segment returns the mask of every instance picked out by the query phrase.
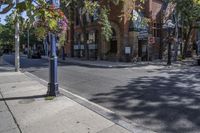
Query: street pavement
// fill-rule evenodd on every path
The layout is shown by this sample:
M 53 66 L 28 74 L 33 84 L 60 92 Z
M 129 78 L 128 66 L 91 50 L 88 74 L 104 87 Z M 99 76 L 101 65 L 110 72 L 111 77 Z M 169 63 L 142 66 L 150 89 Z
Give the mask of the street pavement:
M 87 99 L 109 109 L 131 121 L 131 122 L 161 133 L 199 133 L 200 129 L 200 83 L 199 85 L 200 77 L 200 71 L 199 66 L 192 65 L 167 68 L 166 66 L 162 67 L 156 67 L 148 66 L 140 67 L 108 68 L 85 66 L 68 62 L 59 63 L 58 71 L 59 79 L 59 85 L 63 88 L 71 92 Z M 23 71 L 27 71 L 35 75 L 44 80 L 48 81 L 48 61 L 44 59 L 28 59 L 25 57 L 21 57 L 21 66 Z M 14 58 L 13 55 L 6 55 L 5 60 L 13 65 Z

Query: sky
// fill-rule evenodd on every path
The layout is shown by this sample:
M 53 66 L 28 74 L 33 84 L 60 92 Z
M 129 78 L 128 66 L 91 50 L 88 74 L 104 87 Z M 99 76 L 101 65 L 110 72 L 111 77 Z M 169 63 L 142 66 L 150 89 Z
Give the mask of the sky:
M 0 22 L 1 24 L 5 24 L 5 19 L 8 14 L 9 16 L 9 13 L 2 15 L 0 15 L 1 21 Z
M 0 18 L 1 21 L 0 22 L 1 24 L 5 24 L 5 19 L 7 15 L 11 14 L 12 10 L 7 13 L 2 15 L 1 13 L 0 16 L 1 20 Z M 25 1 L 23 0 L 19 0 L 19 2 Z M 1 7 L 2 7 L 2 8 L 6 6 L 2 5 Z M 1 12 L 1 9 L 0 10 Z
M 1 21 L 0 22 L 1 24 L 5 24 L 5 20 L 6 16 L 10 14 L 12 11 L 7 12 L 9 13 L 4 14 L 0 14 Z M 4 7 L 2 4 L 2 9 Z M 0 10 L 1 12 L 1 8 Z

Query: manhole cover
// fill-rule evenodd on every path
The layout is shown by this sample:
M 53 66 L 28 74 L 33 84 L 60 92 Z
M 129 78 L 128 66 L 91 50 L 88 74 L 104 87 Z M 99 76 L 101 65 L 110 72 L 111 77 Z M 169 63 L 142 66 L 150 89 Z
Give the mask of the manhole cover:
M 35 101 L 35 99 L 25 99 L 21 100 L 17 103 L 23 104 L 27 104 L 31 103 Z

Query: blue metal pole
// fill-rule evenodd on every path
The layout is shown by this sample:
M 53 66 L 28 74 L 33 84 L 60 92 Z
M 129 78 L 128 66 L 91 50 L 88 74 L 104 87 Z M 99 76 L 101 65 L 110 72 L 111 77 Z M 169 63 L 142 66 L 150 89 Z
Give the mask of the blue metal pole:
M 57 96 L 59 92 L 58 87 L 57 71 L 57 62 L 56 47 L 56 39 L 55 34 L 51 34 L 53 33 L 49 34 L 51 35 L 51 45 L 50 49 L 49 64 L 49 77 L 48 90 L 47 95 L 50 96 Z
M 59 94 L 58 85 L 57 69 L 57 61 L 56 46 L 56 35 L 52 33 L 50 33 L 51 42 L 50 45 L 51 45 L 50 48 L 49 65 L 49 79 L 48 88 L 47 95 L 50 96 L 57 96 Z M 59 8 L 60 7 L 59 0 L 51 0 L 51 3 L 55 5 L 56 8 Z

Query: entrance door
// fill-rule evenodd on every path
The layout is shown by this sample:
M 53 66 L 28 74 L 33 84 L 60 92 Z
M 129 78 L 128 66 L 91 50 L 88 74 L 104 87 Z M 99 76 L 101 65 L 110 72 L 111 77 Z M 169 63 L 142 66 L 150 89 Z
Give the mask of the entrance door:
M 110 45 L 110 51 L 111 53 L 115 53 L 116 55 L 117 51 L 117 40 L 111 40 Z
M 147 49 L 148 51 L 147 46 L 147 40 L 139 40 L 138 45 L 139 45 L 138 48 L 138 55 L 141 59 L 143 61 L 147 61 L 147 59 L 148 55 L 147 57 L 148 52 Z
M 116 33 L 114 29 L 112 29 L 113 35 L 112 33 L 112 37 L 110 43 L 110 53 L 117 54 L 117 37 Z

